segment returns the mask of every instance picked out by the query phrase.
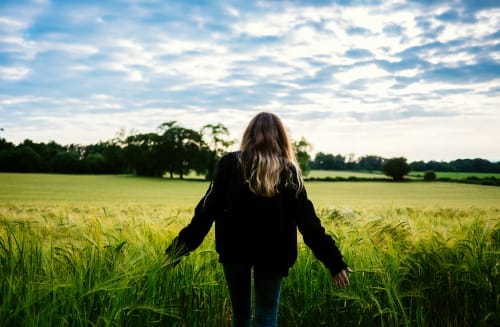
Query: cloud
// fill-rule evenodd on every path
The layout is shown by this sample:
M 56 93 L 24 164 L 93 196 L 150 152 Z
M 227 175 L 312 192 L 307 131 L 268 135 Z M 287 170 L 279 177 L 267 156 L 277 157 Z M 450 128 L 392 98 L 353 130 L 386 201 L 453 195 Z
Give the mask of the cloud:
M 353 112 L 349 115 L 353 118 L 359 121 L 365 121 L 369 122 L 380 121 L 397 121 L 406 120 L 410 118 L 422 117 L 426 118 L 431 117 L 433 118 L 454 116 L 454 114 L 450 112 L 442 111 L 430 111 L 426 110 L 420 106 L 408 106 L 403 109 L 397 110 L 383 110 L 372 112 Z
M 317 151 L 332 151 L 345 146 L 325 139 L 349 143 L 348 135 L 357 133 L 351 151 L 389 153 L 378 142 L 398 134 L 417 137 L 417 132 L 407 132 L 411 128 L 421 129 L 420 124 L 438 127 L 451 120 L 444 133 L 434 132 L 439 137 L 453 134 L 453 129 L 464 128 L 458 120 L 465 117 L 492 139 L 498 136 L 490 126 L 498 117 L 500 67 L 500 7 L 496 1 L 357 1 L 268 1 L 256 2 L 196 1 L 131 1 L 117 2 L 43 2 L 21 3 L 13 1 L 2 2 L 0 10 L 0 124 L 5 130 L 2 135 L 16 141 L 26 137 L 45 139 L 50 137 L 80 143 L 110 137 L 121 127 L 128 129 L 154 130 L 162 121 L 175 120 L 189 127 L 211 122 L 221 122 L 232 128 L 236 138 L 253 114 L 265 110 L 277 112 L 289 123 L 293 135 L 310 137 Z M 411 143 L 416 141 L 405 136 L 400 137 Z M 488 156 L 497 150 L 491 145 Z
M 29 75 L 30 70 L 26 67 L 1 67 L 0 65 L 0 78 L 1 80 L 12 81 L 21 80 L 25 78 Z

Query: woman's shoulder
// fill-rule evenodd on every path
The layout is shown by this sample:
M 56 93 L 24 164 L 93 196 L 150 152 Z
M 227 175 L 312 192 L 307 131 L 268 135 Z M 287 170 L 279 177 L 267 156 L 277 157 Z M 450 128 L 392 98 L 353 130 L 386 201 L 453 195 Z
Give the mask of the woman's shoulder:
M 221 162 L 226 161 L 224 162 L 230 161 L 234 161 L 239 160 L 240 155 L 240 151 L 231 151 L 233 152 L 228 152 L 223 155 L 220 160 Z
M 233 169 L 238 166 L 239 159 L 239 155 L 240 151 L 235 151 L 231 152 L 226 153 L 220 158 L 218 167 L 225 170 L 229 169 Z
M 228 152 L 224 155 L 226 156 L 235 158 L 239 158 L 241 151 L 239 150 L 235 151 Z

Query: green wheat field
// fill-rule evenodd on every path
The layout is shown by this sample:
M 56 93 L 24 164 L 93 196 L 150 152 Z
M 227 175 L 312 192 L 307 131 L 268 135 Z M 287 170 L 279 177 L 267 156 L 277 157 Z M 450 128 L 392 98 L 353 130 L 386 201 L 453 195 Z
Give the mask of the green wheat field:
M 162 266 L 164 249 L 181 228 L 189 223 L 194 207 L 209 185 L 203 181 L 166 180 L 128 176 L 88 176 L 37 174 L 0 174 L 0 326 L 230 326 L 230 306 L 221 268 L 217 261 L 212 230 L 199 249 L 187 257 L 174 269 Z M 500 188 L 468 184 L 411 182 L 402 183 L 380 182 L 306 182 L 306 188 L 326 229 L 337 241 L 347 262 L 355 272 L 351 276 L 352 286 L 343 291 L 334 285 L 328 272 L 301 241 L 298 261 L 284 280 L 279 312 L 279 326 L 500 326 Z

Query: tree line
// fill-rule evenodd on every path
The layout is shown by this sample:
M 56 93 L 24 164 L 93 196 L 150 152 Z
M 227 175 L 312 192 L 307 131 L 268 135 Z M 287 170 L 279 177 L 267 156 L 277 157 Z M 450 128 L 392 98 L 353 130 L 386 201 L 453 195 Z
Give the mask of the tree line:
M 173 179 L 174 175 L 184 178 L 188 173 L 193 172 L 209 177 L 219 159 L 236 141 L 229 139 L 229 131 L 223 124 L 207 124 L 198 131 L 180 126 L 174 120 L 160 124 L 155 132 L 142 133 L 126 136 L 124 130 L 119 131 L 115 137 L 110 140 L 88 145 L 72 144 L 64 146 L 53 141 L 46 143 L 37 143 L 27 139 L 16 145 L 0 137 L 0 172 L 33 172 L 87 174 L 135 174 L 141 176 L 153 176 L 160 177 L 166 175 Z M 368 155 L 357 158 L 353 154 L 345 155 L 318 152 L 313 159 L 309 154 L 313 147 L 305 138 L 292 142 L 299 164 L 305 176 L 311 169 L 318 170 L 384 171 L 396 159 L 405 171 L 432 171 L 500 173 L 500 162 L 495 163 L 484 159 L 459 159 L 448 162 L 429 161 L 429 162 L 418 161 L 407 164 L 405 158 L 393 158 L 389 159 L 374 155 Z
M 345 156 L 338 154 L 334 155 L 320 152 L 315 155 L 314 159 L 310 161 L 309 165 L 311 169 L 331 170 L 341 170 L 366 171 L 370 172 L 375 171 L 383 171 L 384 163 L 389 159 L 374 155 L 368 155 L 357 158 L 352 154 Z M 500 173 L 500 162 L 491 162 L 485 159 L 477 158 L 472 159 L 459 159 L 448 162 L 440 161 L 416 161 L 409 163 L 411 170 L 423 172 L 427 171 L 444 172 L 463 172 Z
M 89 174 L 135 174 L 141 176 L 154 176 L 158 177 L 168 175 L 172 178 L 174 174 L 183 178 L 187 174 L 193 171 L 199 174 L 210 175 L 221 155 L 235 142 L 229 139 L 229 131 L 223 124 L 207 124 L 199 131 L 180 126 L 174 120 L 160 125 L 156 132 L 143 133 L 125 136 L 125 131 L 121 130 L 114 138 L 108 141 L 87 145 L 72 144 L 63 146 L 53 141 L 46 143 L 37 143 L 28 139 L 17 145 L 0 137 L 0 171 L 7 172 L 33 172 L 56 173 Z

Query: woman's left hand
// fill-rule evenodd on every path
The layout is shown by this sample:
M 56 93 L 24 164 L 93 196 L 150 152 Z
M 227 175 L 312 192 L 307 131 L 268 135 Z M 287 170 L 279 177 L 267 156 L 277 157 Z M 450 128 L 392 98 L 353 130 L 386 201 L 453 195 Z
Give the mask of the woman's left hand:
M 345 287 L 350 285 L 350 281 L 348 277 L 347 273 L 351 273 L 353 272 L 351 268 L 347 267 L 347 268 L 342 270 L 336 275 L 332 277 L 335 284 L 341 288 L 345 288 Z

